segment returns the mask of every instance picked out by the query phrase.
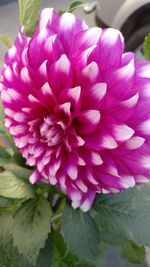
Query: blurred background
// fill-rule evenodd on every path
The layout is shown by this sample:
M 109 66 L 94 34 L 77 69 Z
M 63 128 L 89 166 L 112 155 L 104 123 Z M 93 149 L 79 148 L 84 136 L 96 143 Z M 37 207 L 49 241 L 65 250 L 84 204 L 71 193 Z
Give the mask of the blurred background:
M 100 0 L 98 1 L 87 1 L 90 3 L 84 8 L 86 9 L 80 8 L 74 13 L 79 17 L 84 19 L 90 27 L 97 25 L 101 27 L 114 27 L 121 30 L 125 36 L 126 46 L 126 50 L 136 51 L 137 58 L 142 59 L 143 55 L 142 49 L 144 37 L 146 35 L 150 32 L 150 0 Z M 5 34 L 13 41 L 17 34 L 19 25 L 18 6 L 17 0 L 0 0 L 0 34 Z M 148 265 L 141 265 L 129 264 L 120 259 L 116 251 L 110 248 L 108 255 L 108 267 L 130 267 L 137 266 L 145 267 Z M 42 8 L 47 7 L 54 7 L 55 11 L 62 10 L 66 10 L 73 1 L 69 0 L 62 1 L 60 0 L 41 0 Z M 3 63 L 3 58 L 6 51 L 7 50 L 4 45 L 0 43 L 0 67 Z

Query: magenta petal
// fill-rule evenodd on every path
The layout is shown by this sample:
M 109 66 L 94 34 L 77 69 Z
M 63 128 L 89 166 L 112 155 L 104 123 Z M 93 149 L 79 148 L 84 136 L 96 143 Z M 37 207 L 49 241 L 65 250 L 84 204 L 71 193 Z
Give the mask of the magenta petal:
M 88 134 L 95 130 L 97 127 L 100 121 L 101 116 L 99 111 L 97 110 L 89 110 L 85 111 L 82 111 L 79 116 L 78 118 L 80 125 L 79 123 L 79 128 L 78 128 L 80 132 L 82 132 L 84 134 Z
M 100 52 L 99 50 L 100 55 L 100 59 L 99 63 L 103 66 L 101 67 L 104 68 L 109 65 L 110 66 L 118 66 L 120 63 L 122 55 L 124 48 L 124 41 L 123 37 L 120 32 L 114 29 L 109 28 L 109 29 L 104 30 L 101 37 L 100 46 Z
M 63 54 L 58 61 L 57 61 L 52 65 L 48 66 L 48 80 L 51 87 L 51 88 L 55 88 L 54 92 L 56 96 L 59 92 L 68 87 L 72 87 L 72 75 L 71 64 L 68 58 L 65 54 Z M 57 78 L 59 75 L 59 79 Z
M 79 32 L 83 31 L 83 30 L 88 28 L 84 21 L 82 21 L 76 18 L 73 14 L 65 12 L 65 13 L 61 15 L 57 26 L 58 32 L 59 37 L 67 52 L 68 52 L 70 48 L 70 44 L 73 44 L 71 43 L 70 42 L 70 37 L 72 38 Z
M 102 29 L 98 28 L 95 27 L 95 28 L 88 29 L 84 31 L 79 32 L 74 38 L 71 49 L 71 53 L 77 51 L 75 52 L 82 53 L 79 51 L 83 51 L 88 48 L 94 45 L 98 42 L 100 38 L 102 33 Z
M 31 183 L 33 184 L 41 180 L 42 178 L 41 174 L 36 170 L 35 170 L 30 177 L 31 178 L 29 178 Z
M 116 96 L 114 97 L 118 97 L 120 99 L 124 99 L 125 97 L 129 97 L 133 86 L 134 85 L 135 73 L 135 67 L 134 62 L 132 59 L 128 64 L 116 70 L 113 70 L 108 73 L 109 72 L 105 72 L 105 78 L 107 82 L 109 88 L 111 88 L 111 90 L 110 94 Z M 126 90 L 124 90 L 124 81 L 126 81 Z
M 57 19 L 58 15 L 57 14 L 54 10 L 53 8 L 47 8 L 43 9 L 40 15 L 40 21 L 39 25 L 42 30 L 43 27 L 50 26 L 48 27 L 52 26 L 53 22 Z
M 115 137 L 116 140 L 121 142 L 124 141 L 128 140 L 129 139 L 133 136 L 134 132 L 134 130 L 126 125 L 124 124 L 120 125 L 115 125 L 113 128 L 113 133 Z
M 60 94 L 59 96 L 59 100 L 61 103 L 64 102 L 69 102 L 67 101 L 71 102 L 72 106 L 72 108 L 76 111 L 78 111 L 80 108 L 81 102 L 80 104 L 81 100 L 81 87 L 79 86 L 77 87 L 64 89 Z
M 107 91 L 107 84 L 103 83 L 94 83 L 96 84 L 92 85 L 88 88 L 85 89 L 87 90 L 82 91 L 82 97 L 83 101 L 82 105 L 86 108 L 86 107 L 89 108 L 91 107 L 91 109 L 94 108 L 101 109 L 99 108 L 103 105 L 103 101 L 106 95 Z M 83 100 L 86 98 L 86 101 Z
M 92 191 L 88 193 L 87 196 L 82 203 L 81 206 L 80 206 L 83 211 L 86 212 L 91 208 L 96 194 L 96 192 L 92 192 Z
M 136 66 L 137 76 L 140 77 L 150 78 L 150 70 L 149 72 L 150 66 L 150 62 L 148 61 L 138 61 L 136 64 Z

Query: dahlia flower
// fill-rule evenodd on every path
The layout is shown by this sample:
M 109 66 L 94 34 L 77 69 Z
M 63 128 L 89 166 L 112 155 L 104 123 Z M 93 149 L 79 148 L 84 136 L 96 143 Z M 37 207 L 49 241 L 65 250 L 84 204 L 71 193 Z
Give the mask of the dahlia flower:
M 55 185 L 65 192 L 71 201 L 74 208 L 80 207 L 85 212 L 92 206 L 96 193 L 115 193 L 148 181 L 150 177 L 150 64 L 144 61 L 140 63 L 136 61 L 133 53 L 123 53 L 124 47 L 124 40 L 120 32 L 114 29 L 88 28 L 84 22 L 76 18 L 73 14 L 65 13 L 59 16 L 53 9 L 44 9 L 41 13 L 38 26 L 33 36 L 29 39 L 21 29 L 13 46 L 5 56 L 5 63 L 2 69 L 1 86 L 1 97 L 5 111 L 5 126 L 13 137 L 17 147 L 26 159 L 29 166 L 35 166 L 35 170 L 30 178 L 31 183 L 35 183 L 41 180 L 48 184 Z

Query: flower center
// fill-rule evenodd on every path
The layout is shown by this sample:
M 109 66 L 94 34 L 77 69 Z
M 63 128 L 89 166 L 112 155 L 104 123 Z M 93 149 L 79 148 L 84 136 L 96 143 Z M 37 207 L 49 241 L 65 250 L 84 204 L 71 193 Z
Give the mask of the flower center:
M 62 141 L 64 137 L 64 130 L 61 124 L 61 123 L 54 121 L 56 120 L 52 117 L 54 116 L 50 116 L 46 118 L 45 117 L 44 121 L 40 127 L 40 130 L 41 142 L 46 143 L 50 146 L 54 146 L 60 144 Z

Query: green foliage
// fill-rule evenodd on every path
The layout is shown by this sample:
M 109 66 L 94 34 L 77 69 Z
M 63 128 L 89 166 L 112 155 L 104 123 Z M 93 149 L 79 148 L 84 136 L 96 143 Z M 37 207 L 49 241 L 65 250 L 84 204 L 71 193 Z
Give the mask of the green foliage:
M 0 174 L 0 196 L 2 196 L 8 198 L 27 198 L 25 199 L 33 198 L 34 196 L 34 192 L 32 186 L 27 182 L 18 178 L 15 176 L 10 172 L 5 171 L 1 173 Z
M 40 9 L 40 1 L 38 0 L 19 0 L 19 8 L 20 18 L 21 26 L 22 24 L 25 28 L 25 34 L 28 36 L 32 36 L 35 31 L 38 21 L 38 16 Z
M 62 216 L 62 231 L 64 235 L 65 241 L 67 242 L 68 248 L 69 251 L 76 254 L 79 258 L 85 260 L 89 261 L 94 262 L 97 254 L 98 248 L 98 246 L 100 242 L 99 232 L 95 223 L 89 213 L 84 213 L 80 210 L 75 210 L 68 205 L 66 205 Z
M 64 267 L 64 256 L 66 252 L 66 245 L 64 242 L 62 235 L 53 229 L 49 235 L 44 248 L 42 249 L 41 250 L 37 260 L 37 264 L 36 267 Z
M 4 147 L 0 146 L 0 158 L 7 159 L 11 159 L 11 156 Z
M 6 36 L 2 34 L 0 34 L 0 42 L 2 42 L 6 47 L 11 48 L 12 46 L 12 44 L 9 38 Z
M 96 259 L 96 263 L 95 267 L 107 267 L 107 254 L 106 256 L 107 246 L 103 243 L 101 243 L 98 249 L 98 253 Z
M 78 262 L 79 262 L 78 258 L 75 254 L 69 253 L 64 257 L 64 260 L 65 264 L 69 267 L 76 267 Z
M 3 267 L 20 267 L 18 266 L 12 262 L 10 258 L 9 258 L 7 254 L 1 246 L 0 249 L 0 266 Z
M 40 249 L 44 247 L 45 245 L 45 241 L 50 231 L 51 213 L 50 205 L 49 204 L 45 198 L 41 197 L 37 197 L 37 198 L 29 200 L 28 200 L 21 205 L 21 206 L 16 212 L 14 216 L 14 223 L 13 236 L 14 244 L 18 249 L 19 253 L 23 255 L 31 264 L 35 265 Z
M 1 214 L 0 212 L 0 227 L 1 225 L 0 230 L 0 246 L 5 246 L 9 240 L 10 236 L 12 233 L 13 221 L 12 214 L 11 212 L 7 212 L 7 213 L 2 212 Z
M 144 45 L 144 50 L 143 48 L 145 58 L 146 60 L 150 60 L 150 32 L 145 38 Z
M 89 263 L 85 262 L 81 261 L 83 262 L 80 262 L 79 265 L 78 263 L 76 267 L 93 267 L 93 265 Z
M 77 9 L 80 7 L 83 7 L 85 4 L 85 2 L 81 1 L 78 1 L 74 2 L 70 5 L 68 10 L 67 11 L 63 10 L 59 10 L 58 14 L 59 12 L 59 15 L 61 15 L 66 12 L 72 13 Z
M 100 231 L 101 237 L 103 241 L 113 245 L 121 243 L 127 240 L 131 240 L 140 245 L 145 245 L 150 246 L 150 230 L 149 232 L 150 226 L 150 183 L 142 186 L 138 186 L 118 194 L 106 196 L 98 196 L 95 204 L 94 208 L 97 212 L 96 217 L 96 221 L 98 225 Z
M 3 251 L 5 254 L 8 262 L 10 261 L 12 265 L 12 267 L 33 267 L 33 265 L 30 265 L 27 260 L 24 259 L 18 252 L 17 247 L 16 249 L 13 245 L 12 232 L 13 234 L 13 223 L 14 225 L 13 217 L 13 213 L 9 212 L 5 213 L 0 213 L 0 246 Z M 22 240 L 22 242 L 24 241 L 26 240 Z M 8 267 L 10 267 L 9 264 Z
M 132 241 L 128 241 L 124 243 L 121 247 L 121 254 L 122 258 L 126 260 L 135 264 L 140 264 L 144 263 L 145 259 L 145 248 L 143 246 L 139 246 Z
M 0 212 L 4 212 L 5 211 L 9 212 L 10 211 L 14 211 L 16 207 L 17 203 L 18 205 L 19 200 L 9 198 L 1 197 L 0 195 Z
M 7 170 L 9 172 L 13 173 L 14 175 L 20 179 L 22 179 L 27 180 L 32 173 L 33 171 L 21 166 L 17 164 L 16 163 L 12 158 L 11 160 L 0 158 L 0 166 L 4 167 L 6 171 Z
M 74 12 L 75 10 L 82 6 L 84 6 L 85 2 L 81 1 L 77 1 L 75 2 L 74 2 L 70 5 L 69 10 L 70 13 Z
M 14 160 L 16 163 L 17 164 L 20 166 L 24 167 L 28 167 L 26 165 L 26 159 L 24 158 L 23 157 L 21 153 L 17 151 L 18 152 L 15 152 L 13 156 Z

